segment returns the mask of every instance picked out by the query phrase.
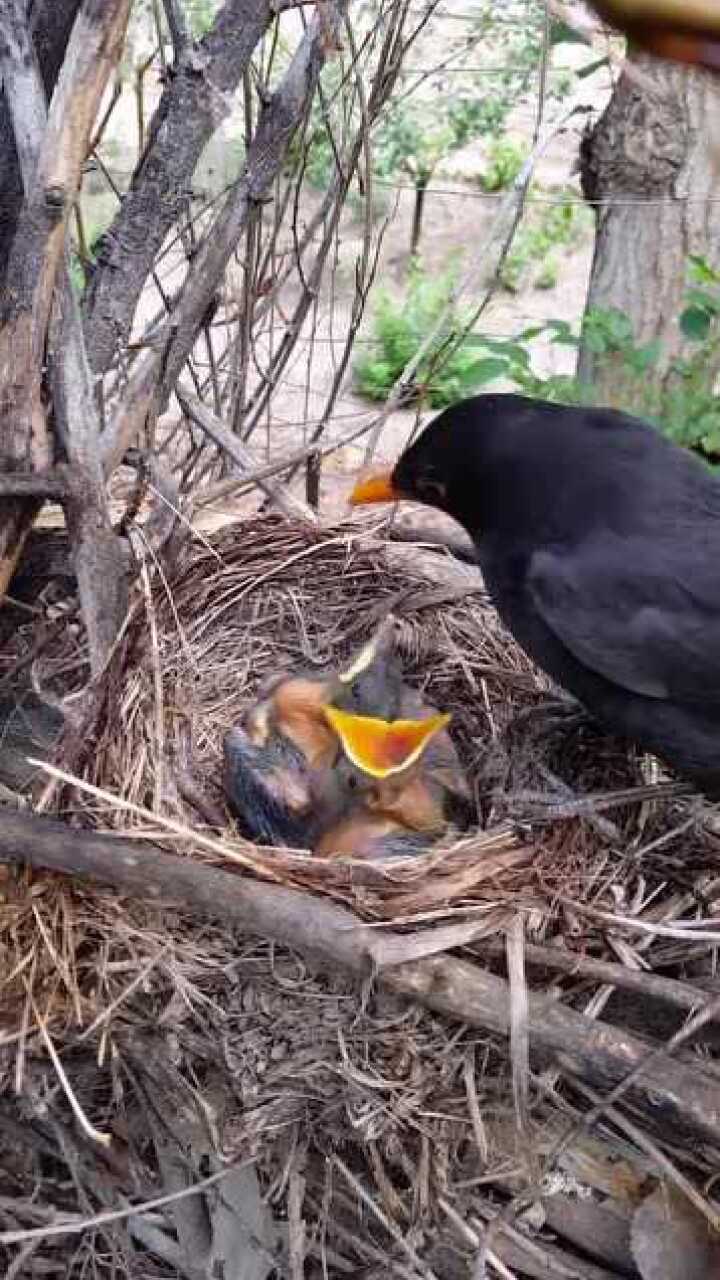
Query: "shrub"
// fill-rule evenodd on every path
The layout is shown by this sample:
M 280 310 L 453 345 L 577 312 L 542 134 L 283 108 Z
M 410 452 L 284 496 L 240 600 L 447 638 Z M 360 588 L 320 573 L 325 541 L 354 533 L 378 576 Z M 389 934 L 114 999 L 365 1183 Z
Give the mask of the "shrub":
M 486 167 L 480 179 L 481 185 L 486 192 L 496 192 L 510 185 L 516 178 L 520 172 L 526 157 L 526 152 L 521 146 L 510 139 L 501 137 L 493 140 L 488 148 L 488 155 Z
M 432 280 L 416 267 L 412 269 L 406 297 L 398 302 L 385 290 L 379 296 L 373 326 L 374 350 L 357 361 L 354 370 L 357 389 L 371 400 L 385 400 L 392 387 L 429 332 L 433 329 L 448 302 L 453 285 L 452 277 L 448 274 Z M 458 310 L 448 316 L 447 330 L 436 340 L 418 368 L 412 387 L 407 392 L 408 401 L 424 397 L 432 407 L 442 407 L 468 394 L 504 371 L 506 360 L 493 359 L 488 349 L 480 354 L 474 338 L 463 342 L 446 360 L 435 363 L 450 337 L 463 327 L 464 317 Z
M 560 248 L 571 248 L 578 244 L 591 224 L 592 216 L 588 209 L 578 203 L 576 197 L 569 194 L 564 198 L 558 195 L 556 203 L 531 206 L 515 238 L 501 270 L 501 282 L 510 292 L 518 292 L 527 282 L 538 288 L 551 288 L 557 283 L 558 261 L 554 251 Z
M 678 322 L 693 346 L 689 355 L 675 360 L 662 383 L 648 377 L 661 355 L 657 342 L 638 344 L 628 317 L 615 309 L 590 309 L 583 320 L 582 337 L 606 372 L 611 365 L 616 406 L 649 420 L 674 441 L 697 452 L 712 464 L 720 463 L 720 398 L 715 393 L 715 373 L 720 353 L 720 275 L 701 258 L 690 260 L 690 288 Z M 582 336 L 566 321 L 550 320 L 523 331 L 512 341 L 471 332 L 444 363 L 441 354 L 448 337 L 462 328 L 465 318 L 458 311 L 449 317 L 447 333 L 437 340 L 421 364 L 409 394 L 414 397 L 424 396 L 432 407 L 441 407 L 501 379 L 527 395 L 558 403 L 592 405 L 602 403 L 595 388 L 571 375 L 540 376 L 532 367 L 529 343 L 544 333 L 553 343 L 579 349 Z M 448 275 L 432 281 L 415 268 L 405 300 L 398 303 L 383 293 L 375 317 L 376 351 L 360 360 L 354 370 L 359 391 L 373 399 L 383 400 L 438 319 L 449 298 L 452 282 Z

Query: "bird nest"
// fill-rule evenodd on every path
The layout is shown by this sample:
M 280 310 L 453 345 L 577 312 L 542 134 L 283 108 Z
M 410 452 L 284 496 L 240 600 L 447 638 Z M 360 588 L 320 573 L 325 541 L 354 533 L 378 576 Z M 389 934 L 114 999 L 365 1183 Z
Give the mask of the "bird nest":
M 0 925 L 5 1017 L 0 1076 L 0 1159 L 14 1190 L 0 1204 L 0 1257 L 37 1259 L 44 1274 L 104 1274 L 250 1277 L 405 1276 L 454 1280 L 488 1264 L 500 1274 L 675 1280 L 674 1273 L 642 1270 L 628 1233 L 640 1205 L 652 1224 L 652 1196 L 668 1189 L 692 1208 L 695 1237 L 719 1215 L 711 1195 L 720 1144 L 720 1075 L 713 1064 L 712 957 L 720 936 L 706 922 L 720 893 L 716 840 L 673 786 L 648 787 L 641 758 L 558 707 L 553 719 L 543 710 L 552 692 L 500 626 L 478 585 L 436 572 L 432 582 L 416 551 L 360 526 L 314 533 L 265 516 L 225 531 L 194 548 L 170 583 L 150 563 L 143 566 L 130 619 L 85 721 L 69 734 L 40 804 L 74 826 L 137 842 L 140 856 L 163 850 L 222 888 L 195 913 L 192 896 L 161 906 L 126 888 L 108 860 L 105 889 L 45 874 L 7 875 Z M 437 707 L 452 713 L 452 736 L 476 791 L 477 828 L 409 859 L 320 861 L 301 850 L 259 848 L 208 818 L 219 806 L 222 740 L 269 673 L 345 662 L 390 611 L 396 616 L 405 674 Z M 258 942 L 233 931 L 227 907 L 235 883 L 277 895 L 278 919 Z M 282 942 L 286 891 L 303 894 L 322 963 L 309 969 L 302 952 Z M 67 689 L 71 635 L 44 659 L 43 682 Z M 593 1243 L 599 1232 L 609 1205 L 620 1222 L 614 1242 Z M 361 934 L 367 967 L 345 963 Z M 688 1015 L 702 1010 L 694 1036 L 681 1030 Z

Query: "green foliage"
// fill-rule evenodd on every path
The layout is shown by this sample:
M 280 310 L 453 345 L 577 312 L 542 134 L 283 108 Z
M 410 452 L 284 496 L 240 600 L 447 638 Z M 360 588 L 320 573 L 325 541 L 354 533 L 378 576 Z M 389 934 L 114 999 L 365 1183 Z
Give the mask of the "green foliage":
M 551 288 L 556 284 L 559 269 L 557 257 L 553 251 L 562 248 L 574 248 L 592 224 L 592 213 L 569 194 L 564 200 L 561 195 L 556 197 L 556 203 L 530 205 L 524 222 L 517 233 L 501 270 L 501 282 L 508 291 L 517 292 L 528 283 L 537 288 Z
M 199 38 L 206 34 L 214 22 L 218 4 L 217 0 L 186 0 L 185 9 L 190 29 L 195 38 Z
M 478 10 L 477 27 L 498 49 L 498 60 L 509 69 L 490 78 L 468 71 L 461 76 L 455 73 L 461 64 L 445 77 L 441 70 L 432 80 L 430 94 L 423 83 L 415 92 L 411 81 L 403 82 L 403 91 L 392 100 L 372 131 L 373 169 L 380 179 L 393 182 L 408 179 L 419 188 L 427 184 L 441 160 L 479 136 L 499 136 L 508 114 L 538 63 L 539 34 L 544 20 L 541 6 L 531 6 L 526 27 L 501 22 L 494 5 Z M 359 124 L 357 101 L 348 111 L 347 95 L 340 92 L 346 69 L 338 59 L 325 66 L 321 78 L 323 93 L 315 97 L 305 138 L 291 148 L 296 163 L 301 150 L 307 182 L 323 191 L 334 174 L 336 162 L 330 132 L 342 148 L 342 138 Z
M 512 184 L 520 172 L 526 157 L 525 149 L 508 138 L 501 137 L 494 140 L 489 144 L 487 164 L 480 180 L 484 190 L 490 192 L 496 192 Z
M 471 96 L 450 97 L 447 105 L 448 121 L 454 142 L 454 147 L 460 148 L 477 137 L 498 134 L 501 130 L 508 112 L 508 103 L 506 95 L 502 93 L 497 96 L 482 96 L 476 93 Z
M 649 378 L 660 357 L 659 342 L 637 343 L 629 318 L 618 310 L 594 308 L 585 313 L 581 334 L 565 321 L 551 320 L 526 329 L 510 340 L 475 333 L 469 334 L 449 360 L 430 373 L 431 358 L 443 348 L 439 340 L 417 373 L 415 395 L 425 395 L 430 406 L 443 406 L 500 380 L 525 394 L 551 402 L 592 406 L 602 402 L 595 387 L 570 375 L 541 376 L 533 369 L 529 344 L 543 334 L 552 344 L 578 349 L 583 342 L 591 350 L 604 377 L 611 371 L 615 406 L 645 418 L 676 442 L 694 450 L 714 464 L 720 463 L 720 397 L 715 394 L 715 375 L 720 355 L 720 275 L 701 258 L 690 259 L 690 285 L 678 323 L 692 344 L 689 354 L 674 361 L 666 379 Z M 355 368 L 358 389 L 373 399 L 383 399 L 445 307 L 452 284 L 448 276 L 433 281 L 415 271 L 404 303 L 394 303 L 386 293 L 382 298 L 374 321 L 377 352 L 365 357 Z M 450 334 L 462 328 L 464 317 L 456 312 L 447 322 Z
M 356 363 L 354 371 L 357 389 L 371 400 L 384 400 L 395 382 L 424 339 L 436 324 L 450 297 L 453 281 L 449 273 L 437 278 L 428 277 L 417 267 L 412 271 L 406 297 L 398 303 L 386 290 L 380 294 L 374 318 L 374 348 Z M 502 374 L 507 366 L 504 356 L 495 354 L 489 342 L 480 353 L 474 341 L 463 342 L 435 371 L 434 363 L 442 349 L 448 344 L 448 337 L 462 328 L 464 318 L 459 311 L 452 311 L 448 318 L 446 332 L 434 342 L 417 370 L 413 387 L 408 390 L 408 399 L 424 398 L 431 407 L 441 407 L 469 394 Z
M 590 309 L 583 320 L 582 340 L 594 355 L 604 378 L 611 371 L 615 406 L 649 420 L 671 439 L 713 461 L 720 461 L 720 398 L 715 393 L 715 376 L 720 348 L 720 277 L 701 305 L 698 288 L 690 289 L 686 305 L 678 321 L 693 345 L 689 355 L 676 359 L 664 380 L 648 377 L 660 358 L 659 342 L 637 344 L 629 318 L 615 309 Z M 566 322 L 552 321 L 520 334 L 516 343 L 505 346 L 506 366 L 502 375 L 527 395 L 557 402 L 590 405 L 602 403 L 594 387 L 571 376 L 540 377 L 532 369 L 525 344 L 542 333 L 550 333 L 552 343 L 579 348 L 582 339 Z M 694 312 L 705 310 L 710 317 L 707 326 L 688 319 Z M 478 343 L 485 349 L 488 340 L 479 338 Z

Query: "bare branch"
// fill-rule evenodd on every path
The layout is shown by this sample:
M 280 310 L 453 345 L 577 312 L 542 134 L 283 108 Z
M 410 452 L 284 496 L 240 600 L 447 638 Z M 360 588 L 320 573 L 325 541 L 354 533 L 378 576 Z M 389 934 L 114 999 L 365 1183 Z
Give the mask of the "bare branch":
M 74 25 L 45 126 L 43 90 L 28 31 L 24 4 L 19 0 L 5 0 L 9 15 L 2 50 L 2 69 L 26 194 L 8 261 L 0 329 L 0 437 L 3 441 L 5 470 L 45 470 L 52 457 L 42 393 L 44 358 L 54 288 L 63 257 L 67 222 L 80 181 L 89 136 L 107 80 L 121 52 L 131 0 L 119 0 L 111 7 L 87 0 Z M 4 593 L 38 508 L 38 502 L 4 504 L 0 529 L 0 592 Z
M 59 469 L 26 474 L 20 473 L 0 473 L 0 499 L 12 497 L 49 499 L 55 501 L 61 501 L 68 495 L 68 480 L 65 472 Z
M 190 38 L 184 13 L 178 0 L 162 0 L 163 7 L 168 25 L 173 46 L 175 63 L 177 64 Z
M 326 899 L 251 879 L 115 837 L 77 830 L 36 815 L 5 810 L 0 828 L 0 862 L 19 862 L 82 877 L 153 902 L 170 901 L 200 916 L 219 919 L 239 929 L 295 947 L 326 968 L 365 978 L 374 972 L 382 985 L 449 1017 L 506 1036 L 511 1026 L 508 983 L 463 960 L 432 954 L 433 941 L 426 943 L 423 959 L 404 959 L 423 952 L 423 940 L 369 927 L 345 909 Z M 567 1071 L 595 1087 L 613 1086 L 632 1072 L 633 1081 L 627 1092 L 634 1105 L 643 1107 L 657 1124 L 681 1134 L 682 1138 L 720 1143 L 720 1094 L 716 1078 L 697 1064 L 681 1063 L 627 1032 L 591 1019 L 541 995 L 529 995 L 527 1025 L 532 1052 L 552 1056 Z M 460 931 L 443 926 L 435 950 L 459 945 Z M 652 1070 L 644 1071 L 643 1062 L 652 1053 Z
M 118 349 L 127 341 L 138 298 L 166 236 L 184 209 L 194 170 L 207 142 L 230 110 L 233 94 L 273 17 L 268 0 L 226 0 L 208 34 L 198 44 L 187 43 L 173 69 L 150 125 L 149 138 L 118 213 L 99 244 L 95 269 L 83 306 L 88 354 L 93 371 L 98 375 L 108 370 Z
M 49 100 L 61 66 L 72 27 L 83 0 L 52 0 L 52 4 L 33 4 L 29 18 L 30 32 L 44 88 L 43 101 Z M 24 185 L 18 158 L 7 91 L 0 98 L 0 281 L 3 278 L 19 212 L 23 201 Z
M 243 471 L 248 472 L 248 478 L 253 472 L 255 460 L 249 450 L 215 416 L 200 400 L 181 386 L 176 392 L 182 408 L 231 459 Z M 279 484 L 275 484 L 263 477 L 258 478 L 255 471 L 257 484 L 271 501 L 276 506 L 288 517 L 301 520 L 304 524 L 317 525 L 317 519 L 311 508 Z
M 104 435 L 104 457 L 106 473 L 113 469 L 133 441 L 152 406 L 157 394 L 161 403 L 170 394 L 192 349 L 197 333 L 212 302 L 228 262 L 245 228 L 252 209 L 262 200 L 278 173 L 292 137 L 311 101 L 326 54 L 326 35 L 318 19 L 313 20 L 297 49 L 279 87 L 264 106 L 248 153 L 245 174 L 231 192 L 194 256 L 188 275 L 165 329 L 166 340 L 164 348 L 153 347 L 138 359 L 117 415 Z

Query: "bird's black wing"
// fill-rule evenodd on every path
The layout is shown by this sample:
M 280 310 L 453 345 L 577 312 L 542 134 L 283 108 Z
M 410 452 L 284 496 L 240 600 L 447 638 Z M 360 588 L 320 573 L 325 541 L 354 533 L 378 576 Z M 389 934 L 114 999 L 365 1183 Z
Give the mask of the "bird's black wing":
M 692 538 L 668 540 L 665 546 L 647 537 L 623 538 L 605 533 L 571 548 L 543 548 L 531 555 L 526 581 L 532 603 L 548 627 L 578 661 L 613 683 L 650 698 L 706 703 L 720 701 L 720 549 L 693 546 Z

